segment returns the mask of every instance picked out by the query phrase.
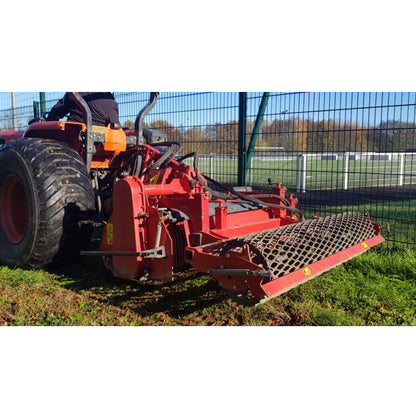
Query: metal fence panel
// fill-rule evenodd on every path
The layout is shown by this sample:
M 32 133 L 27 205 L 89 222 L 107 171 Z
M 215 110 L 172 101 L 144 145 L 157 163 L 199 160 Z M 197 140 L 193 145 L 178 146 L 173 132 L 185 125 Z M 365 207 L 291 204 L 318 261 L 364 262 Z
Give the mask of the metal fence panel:
M 357 209 L 370 212 L 373 219 L 390 224 L 392 231 L 386 238 L 392 243 L 416 243 L 416 92 L 271 92 L 268 98 L 268 102 L 251 161 L 245 174 L 245 183 L 260 189 L 268 188 L 267 178 L 282 183 L 298 197 L 300 208 L 307 214 L 327 214 L 335 211 Z M 161 129 L 168 134 L 169 139 L 182 142 L 183 154 L 197 151 L 200 155 L 199 168 L 209 176 L 219 181 L 233 185 L 237 185 L 239 168 L 239 92 L 167 92 L 161 94 L 157 105 L 145 120 L 148 126 Z M 19 92 L 14 94 L 15 109 L 12 104 L 12 93 L 2 92 L 0 96 L 0 130 L 12 129 L 16 123 L 18 129 L 25 129 L 30 119 L 44 106 L 47 112 L 64 93 L 60 92 Z M 120 111 L 120 121 L 127 126 L 132 126 L 139 111 L 148 100 L 148 92 L 114 92 Z M 263 94 L 259 92 L 247 92 L 246 97 L 246 143 L 250 142 Z

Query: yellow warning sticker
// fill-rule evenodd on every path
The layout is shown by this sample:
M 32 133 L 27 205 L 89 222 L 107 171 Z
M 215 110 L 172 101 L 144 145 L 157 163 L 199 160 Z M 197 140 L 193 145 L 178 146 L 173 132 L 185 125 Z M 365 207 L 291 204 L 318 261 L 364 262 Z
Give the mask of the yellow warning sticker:
M 109 245 L 113 245 L 113 224 L 111 223 L 107 223 L 106 231 L 107 235 L 107 244 Z
M 160 172 L 158 172 L 155 176 L 151 178 L 149 182 L 151 183 L 149 184 L 153 184 L 151 185 L 157 184 L 160 174 Z
M 311 271 L 309 268 L 305 268 L 304 270 L 303 268 L 303 273 L 308 276 L 311 275 L 312 272 Z
M 365 248 L 369 247 L 368 246 L 368 243 L 367 245 L 364 241 L 363 243 L 360 244 Z

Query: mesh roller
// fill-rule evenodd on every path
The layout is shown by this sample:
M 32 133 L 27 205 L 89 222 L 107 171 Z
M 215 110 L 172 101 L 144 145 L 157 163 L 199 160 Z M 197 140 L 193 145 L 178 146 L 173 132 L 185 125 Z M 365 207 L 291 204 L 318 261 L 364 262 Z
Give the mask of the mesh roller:
M 357 212 L 347 212 L 325 217 L 308 220 L 298 223 L 244 236 L 226 242 L 221 249 L 221 255 L 228 251 L 242 252 L 249 248 L 252 262 L 259 265 L 270 272 L 272 280 L 295 271 L 375 236 L 375 231 L 368 217 Z

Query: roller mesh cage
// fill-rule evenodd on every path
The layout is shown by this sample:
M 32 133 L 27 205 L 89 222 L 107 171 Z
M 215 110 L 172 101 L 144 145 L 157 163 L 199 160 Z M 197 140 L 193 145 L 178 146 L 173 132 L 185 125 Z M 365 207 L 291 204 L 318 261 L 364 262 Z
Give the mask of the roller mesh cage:
M 226 252 L 248 253 L 252 262 L 270 272 L 270 281 L 279 278 L 362 242 L 376 235 L 375 230 L 368 216 L 355 212 L 346 212 L 325 217 L 316 218 L 290 225 L 248 235 L 228 241 L 222 247 L 219 254 L 224 256 Z

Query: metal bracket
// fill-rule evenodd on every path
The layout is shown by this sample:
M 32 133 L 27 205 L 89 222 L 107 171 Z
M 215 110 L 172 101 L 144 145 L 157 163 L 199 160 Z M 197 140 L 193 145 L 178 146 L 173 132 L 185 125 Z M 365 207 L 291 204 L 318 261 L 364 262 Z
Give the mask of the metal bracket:
M 159 247 L 155 247 L 155 248 L 144 251 L 142 253 L 141 257 L 156 258 L 165 258 L 166 256 L 166 251 L 165 246 L 161 246 Z

